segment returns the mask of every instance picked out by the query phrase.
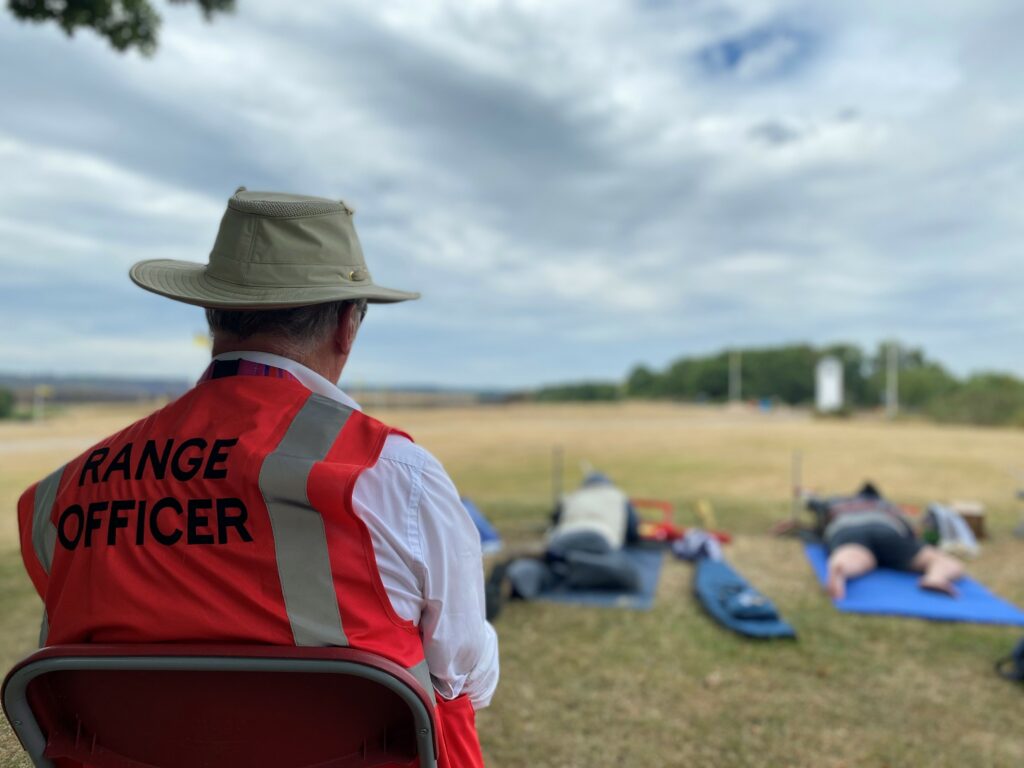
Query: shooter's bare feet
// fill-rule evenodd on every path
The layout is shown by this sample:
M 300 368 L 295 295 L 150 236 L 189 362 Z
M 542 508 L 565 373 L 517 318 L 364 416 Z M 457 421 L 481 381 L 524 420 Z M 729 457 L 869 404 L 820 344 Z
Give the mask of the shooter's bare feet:
M 826 590 L 830 597 L 834 600 L 840 600 L 845 597 L 846 585 L 846 580 L 844 575 L 837 569 L 830 569 Z
M 919 585 L 922 589 L 947 595 L 951 597 L 957 597 L 958 591 L 951 581 L 944 579 L 926 576 L 919 579 Z

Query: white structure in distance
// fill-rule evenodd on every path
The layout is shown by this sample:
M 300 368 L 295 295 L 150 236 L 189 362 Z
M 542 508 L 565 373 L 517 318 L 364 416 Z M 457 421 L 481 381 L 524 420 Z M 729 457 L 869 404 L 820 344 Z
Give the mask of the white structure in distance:
M 837 357 L 827 356 L 818 361 L 816 368 L 816 408 L 819 413 L 833 413 L 842 410 L 844 397 L 843 374 L 843 364 Z

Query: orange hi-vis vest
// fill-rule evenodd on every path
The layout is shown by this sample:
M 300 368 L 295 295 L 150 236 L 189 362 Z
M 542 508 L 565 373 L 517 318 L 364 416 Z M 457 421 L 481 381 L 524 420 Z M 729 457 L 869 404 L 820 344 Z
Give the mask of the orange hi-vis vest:
M 430 692 L 432 687 L 418 628 L 395 613 L 381 581 L 368 528 L 352 507 L 352 492 L 359 474 L 376 463 L 391 428 L 355 410 L 310 391 L 292 378 L 228 376 L 204 380 L 181 398 L 105 440 L 27 490 L 18 503 L 22 555 L 29 574 L 46 607 L 40 644 L 214 642 L 301 646 L 348 646 L 378 654 L 408 668 Z M 437 697 L 439 766 L 470 768 L 483 765 L 470 700 L 464 695 L 450 701 Z

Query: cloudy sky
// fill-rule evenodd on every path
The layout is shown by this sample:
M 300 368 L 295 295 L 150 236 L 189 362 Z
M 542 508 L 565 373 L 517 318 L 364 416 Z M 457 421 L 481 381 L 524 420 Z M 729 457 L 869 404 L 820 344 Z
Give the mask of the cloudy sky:
M 1024 48 L 1021 2 L 784 2 L 780 0 L 558 0 L 295 2 L 238 0 L 238 12 L 206 25 L 194 8 L 159 6 L 165 19 L 156 56 L 118 55 L 88 31 L 69 39 L 54 28 L 22 25 L 0 12 L 0 371 L 192 376 L 206 354 L 192 340 L 204 327 L 201 311 L 139 291 L 125 276 L 134 260 L 163 257 L 205 261 L 226 199 L 239 186 L 342 197 L 356 208 L 356 223 L 376 282 L 424 292 L 422 301 L 371 309 L 346 380 L 354 382 L 511 386 L 590 377 L 619 378 L 639 361 L 658 367 L 678 356 L 737 345 L 846 340 L 872 346 L 890 335 L 923 347 L 956 370 L 1024 370 Z

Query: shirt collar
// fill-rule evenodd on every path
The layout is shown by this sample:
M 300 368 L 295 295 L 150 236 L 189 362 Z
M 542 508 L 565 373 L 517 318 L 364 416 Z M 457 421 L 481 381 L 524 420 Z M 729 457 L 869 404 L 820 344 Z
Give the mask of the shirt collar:
M 361 410 L 359 404 L 337 386 L 319 374 L 293 359 L 270 353 L 255 351 L 236 351 L 222 353 L 215 356 L 212 360 L 231 360 L 242 359 L 256 363 L 268 365 L 285 370 L 296 378 L 305 387 L 314 392 L 355 410 Z

